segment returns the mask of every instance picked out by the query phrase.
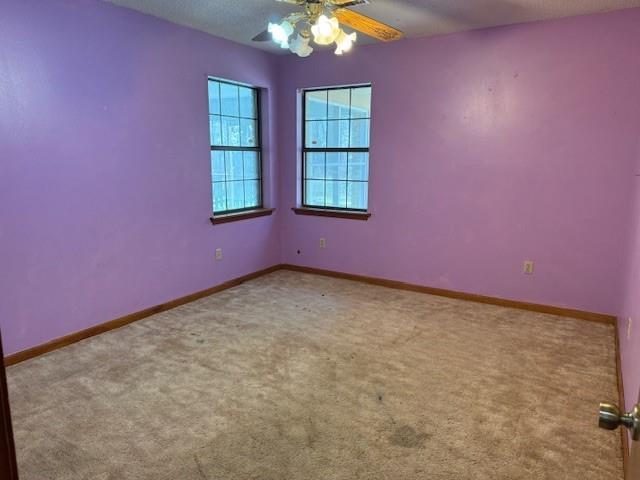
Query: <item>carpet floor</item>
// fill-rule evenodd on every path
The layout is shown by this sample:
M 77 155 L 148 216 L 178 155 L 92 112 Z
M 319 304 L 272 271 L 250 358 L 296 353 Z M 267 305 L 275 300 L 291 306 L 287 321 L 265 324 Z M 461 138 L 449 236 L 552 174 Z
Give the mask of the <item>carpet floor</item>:
M 597 402 L 617 399 L 613 326 L 396 290 L 301 273 L 279 271 L 237 287 L 9 368 L 8 373 L 21 480 L 250 480 L 388 480 L 531 479 L 622 480 L 620 435 L 597 429 Z

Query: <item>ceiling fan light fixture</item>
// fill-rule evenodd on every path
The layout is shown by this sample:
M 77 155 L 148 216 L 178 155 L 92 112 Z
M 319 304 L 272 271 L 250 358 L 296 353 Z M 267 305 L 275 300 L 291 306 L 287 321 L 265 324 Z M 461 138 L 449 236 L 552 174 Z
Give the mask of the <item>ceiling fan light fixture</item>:
M 320 15 L 315 24 L 311 26 L 314 42 L 320 45 L 329 45 L 335 41 L 341 31 L 337 18 L 333 17 L 330 18 L 325 15 Z
M 290 44 L 290 51 L 296 54 L 300 57 L 307 57 L 313 52 L 313 48 L 309 45 L 310 41 L 310 37 L 304 37 L 301 35 L 297 35 Z
M 316 45 L 331 46 L 335 43 L 335 54 L 342 55 L 352 49 L 357 37 L 356 33 L 346 33 L 341 26 L 347 27 L 351 32 L 356 31 L 378 40 L 386 42 L 401 39 L 404 34 L 399 30 L 358 12 L 350 8 L 369 4 L 374 0 L 275 0 L 279 2 L 302 7 L 278 21 L 268 23 L 268 28 L 256 36 L 252 40 L 257 42 L 267 41 L 270 37 L 281 49 L 287 49 L 301 57 L 308 57 L 316 49 Z
M 335 53 L 337 55 L 341 55 L 346 52 L 350 51 L 352 47 L 354 42 L 357 40 L 357 36 L 356 32 L 349 34 L 347 34 L 341 29 L 335 41 L 337 46 Z
M 268 32 L 271 34 L 273 41 L 277 43 L 282 48 L 289 48 L 288 38 L 293 34 L 294 29 L 290 22 L 284 19 L 280 24 L 274 23 L 269 23 L 268 28 Z

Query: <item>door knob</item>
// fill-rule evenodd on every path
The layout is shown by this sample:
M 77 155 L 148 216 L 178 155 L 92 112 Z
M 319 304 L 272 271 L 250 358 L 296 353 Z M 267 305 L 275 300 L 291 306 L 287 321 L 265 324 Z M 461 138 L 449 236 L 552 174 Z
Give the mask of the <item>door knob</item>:
M 608 430 L 614 430 L 622 425 L 631 431 L 631 434 L 634 441 L 640 441 L 640 404 L 636 405 L 631 412 L 622 415 L 617 405 L 606 403 L 600 403 L 599 412 L 599 427 Z

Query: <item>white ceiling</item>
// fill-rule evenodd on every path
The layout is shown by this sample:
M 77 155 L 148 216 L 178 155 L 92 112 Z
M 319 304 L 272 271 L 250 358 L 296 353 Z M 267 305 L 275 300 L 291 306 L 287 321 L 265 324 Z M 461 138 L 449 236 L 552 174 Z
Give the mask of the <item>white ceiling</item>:
M 353 9 L 400 29 L 410 38 L 457 32 L 479 28 L 608 11 L 632 7 L 640 7 L 640 0 L 372 0 L 369 5 L 357 7 Z M 251 38 L 265 29 L 268 21 L 277 19 L 297 8 L 271 0 L 104 0 L 115 4 L 136 10 L 227 39 L 276 52 L 281 51 L 270 42 L 252 42 Z M 373 39 L 362 37 L 358 43 L 371 43 Z

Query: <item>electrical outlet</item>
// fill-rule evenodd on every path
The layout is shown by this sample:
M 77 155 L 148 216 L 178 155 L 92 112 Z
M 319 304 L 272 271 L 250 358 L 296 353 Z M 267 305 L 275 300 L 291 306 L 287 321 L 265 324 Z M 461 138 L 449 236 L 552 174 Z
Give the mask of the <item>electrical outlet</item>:
M 533 274 L 534 270 L 534 262 L 531 260 L 525 260 L 524 262 L 523 269 L 523 273 L 528 275 Z
M 320 243 L 319 241 L 320 248 L 326 248 L 326 240 L 323 236 L 321 239 L 320 237 Z
M 627 327 L 627 331 L 626 335 L 628 341 L 629 339 L 630 341 L 631 337 L 632 319 L 630 318 L 628 318 Z
M 222 248 L 216 248 L 215 253 L 215 259 L 218 260 L 222 260 L 223 256 L 222 252 Z

